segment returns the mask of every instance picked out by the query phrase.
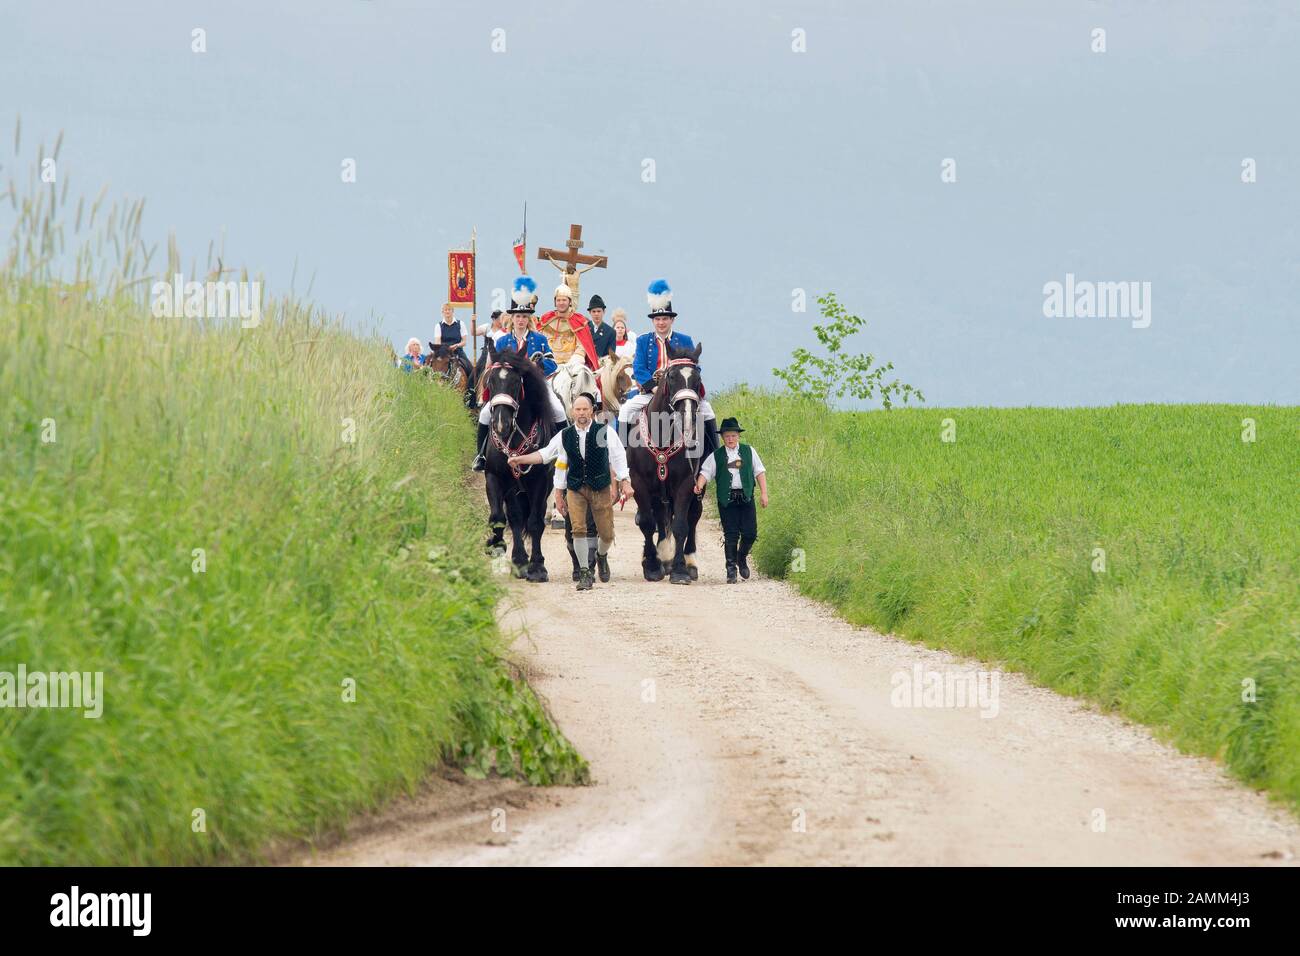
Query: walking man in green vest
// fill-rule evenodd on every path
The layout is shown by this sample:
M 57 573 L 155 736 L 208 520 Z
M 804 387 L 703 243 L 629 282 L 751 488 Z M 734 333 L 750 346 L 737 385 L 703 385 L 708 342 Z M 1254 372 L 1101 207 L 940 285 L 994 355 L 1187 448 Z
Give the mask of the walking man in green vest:
M 756 483 L 759 489 L 761 505 L 766 509 L 769 500 L 764 466 L 757 452 L 750 445 L 739 442 L 742 430 L 734 416 L 724 419 L 719 429 L 724 444 L 703 460 L 696 482 L 696 493 L 701 494 L 708 482 L 717 477 L 718 508 L 723 528 L 728 584 L 737 583 L 737 571 L 746 581 L 751 576 L 747 558 L 757 534 L 757 520 L 753 491 Z
M 548 445 L 540 451 L 508 458 L 511 467 L 556 461 L 554 485 L 556 510 L 561 514 L 570 513 L 573 531 L 573 546 L 581 564 L 577 590 L 592 590 L 594 573 L 586 564 L 589 545 L 586 535 L 588 509 L 593 514 L 598 537 L 596 559 L 601 582 L 609 582 L 608 551 L 614 540 L 613 503 L 632 497 L 632 489 L 625 451 L 616 430 L 594 421 L 594 397 L 584 392 L 573 400 L 572 411 L 575 422 L 557 433 Z M 611 481 L 611 471 L 620 484 L 616 488 Z

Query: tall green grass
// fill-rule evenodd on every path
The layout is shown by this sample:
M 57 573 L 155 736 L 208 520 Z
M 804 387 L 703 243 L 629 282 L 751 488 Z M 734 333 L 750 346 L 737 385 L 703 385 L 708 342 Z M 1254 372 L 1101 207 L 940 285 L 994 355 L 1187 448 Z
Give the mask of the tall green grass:
M 581 782 L 587 767 L 547 719 L 535 697 L 508 672 L 494 613 L 501 589 L 482 551 L 481 495 L 464 482 L 473 432 L 457 396 L 426 379 L 394 370 L 389 348 L 289 299 L 269 302 L 256 328 L 242 328 L 238 320 L 154 319 L 144 301 L 143 255 L 97 272 L 90 242 L 76 254 L 76 283 L 57 282 L 54 265 L 64 235 L 53 214 L 58 197 L 37 187 L 33 199 L 7 195 L 18 215 L 0 284 L 0 670 L 104 672 L 104 715 L 86 720 L 80 710 L 0 708 L 0 864 L 179 864 L 260 858 L 271 843 L 332 833 L 352 814 L 414 787 L 439 760 L 457 760 L 478 776 L 495 770 L 542 782 Z M 138 247 L 139 206 L 108 224 L 118 249 Z M 165 276 L 179 266 L 173 247 Z
M 795 399 L 741 389 L 714 401 L 720 415 L 737 415 L 768 467 L 774 505 L 761 515 L 755 554 L 761 568 L 836 606 L 848 619 L 1024 671 L 1039 682 L 1149 724 L 1182 749 L 1221 758 L 1239 777 L 1300 806 L 1300 497 L 1296 493 L 1300 408 L 1214 405 L 1151 405 L 1077 409 L 937 409 L 835 414 Z M 1255 442 L 1243 442 L 1243 419 L 1255 420 Z M 955 442 L 942 441 L 946 419 L 955 429 Z

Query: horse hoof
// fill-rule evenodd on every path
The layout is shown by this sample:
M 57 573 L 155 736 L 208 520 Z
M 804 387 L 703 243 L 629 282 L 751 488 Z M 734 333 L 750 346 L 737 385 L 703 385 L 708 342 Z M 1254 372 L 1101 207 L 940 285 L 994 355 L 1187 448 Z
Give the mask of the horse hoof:
M 661 581 L 664 576 L 662 569 L 644 568 L 643 572 L 646 581 Z
M 688 573 L 691 581 L 694 581 L 698 579 L 698 568 L 695 566 L 688 566 Z
M 673 571 L 670 576 L 670 581 L 674 584 L 689 585 L 692 579 L 689 573 L 682 571 Z
M 530 568 L 527 572 L 527 580 L 536 583 L 543 583 L 548 581 L 548 573 L 544 567 L 538 567 L 536 568 Z
M 524 579 L 527 575 L 527 566 L 523 564 L 512 564 L 512 576 L 518 579 Z

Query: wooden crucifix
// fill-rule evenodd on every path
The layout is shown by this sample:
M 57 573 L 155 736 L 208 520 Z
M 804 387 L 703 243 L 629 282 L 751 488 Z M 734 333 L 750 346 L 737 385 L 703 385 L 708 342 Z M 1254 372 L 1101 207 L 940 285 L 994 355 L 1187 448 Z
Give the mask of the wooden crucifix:
M 608 261 L 606 256 L 596 256 L 581 254 L 579 250 L 584 246 L 581 237 L 583 227 L 579 224 L 571 224 L 565 251 L 542 247 L 538 249 L 538 258 L 550 262 L 562 271 L 563 281 L 573 292 L 574 307 L 577 308 L 579 277 L 582 273 L 594 268 L 606 268 Z M 579 269 L 579 264 L 586 267 Z

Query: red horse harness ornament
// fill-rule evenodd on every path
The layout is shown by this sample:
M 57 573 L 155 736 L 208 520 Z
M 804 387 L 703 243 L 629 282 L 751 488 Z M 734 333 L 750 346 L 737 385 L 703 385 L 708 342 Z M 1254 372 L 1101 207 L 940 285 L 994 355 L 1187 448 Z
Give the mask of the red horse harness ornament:
M 507 442 L 500 439 L 494 430 L 490 434 L 493 444 L 508 458 L 525 454 L 537 449 L 537 442 L 538 422 L 534 422 L 529 432 L 525 435 L 516 426 L 513 431 L 521 436 L 521 442 L 512 449 Z M 512 476 L 517 480 L 533 466 L 529 465 L 522 468 L 511 465 Z
M 642 445 L 653 454 L 657 465 L 658 481 L 666 482 L 670 460 L 685 447 L 685 433 L 669 446 L 659 447 L 651 444 L 648 423 L 648 407 L 643 409 L 638 417 L 638 433 Z M 685 388 L 680 390 L 672 397 L 671 405 L 688 396 L 698 401 L 699 395 L 695 389 Z M 691 359 L 674 359 L 667 363 L 665 369 L 675 366 L 695 364 Z
M 521 435 L 521 442 L 512 449 L 508 440 L 504 441 L 498 436 L 494 428 L 490 433 L 490 437 L 495 447 L 508 458 L 529 453 L 537 448 L 538 420 L 534 422 L 528 433 L 524 434 L 516 424 L 512 424 L 511 438 L 516 434 Z M 517 412 L 519 408 L 519 401 L 514 397 L 504 392 L 493 396 L 488 401 L 489 406 L 508 404 Z M 517 480 L 524 474 L 531 469 L 531 465 L 521 467 L 510 465 L 513 477 Z M 486 368 L 483 377 L 485 383 L 491 371 L 500 368 L 510 368 L 503 363 L 497 362 Z

